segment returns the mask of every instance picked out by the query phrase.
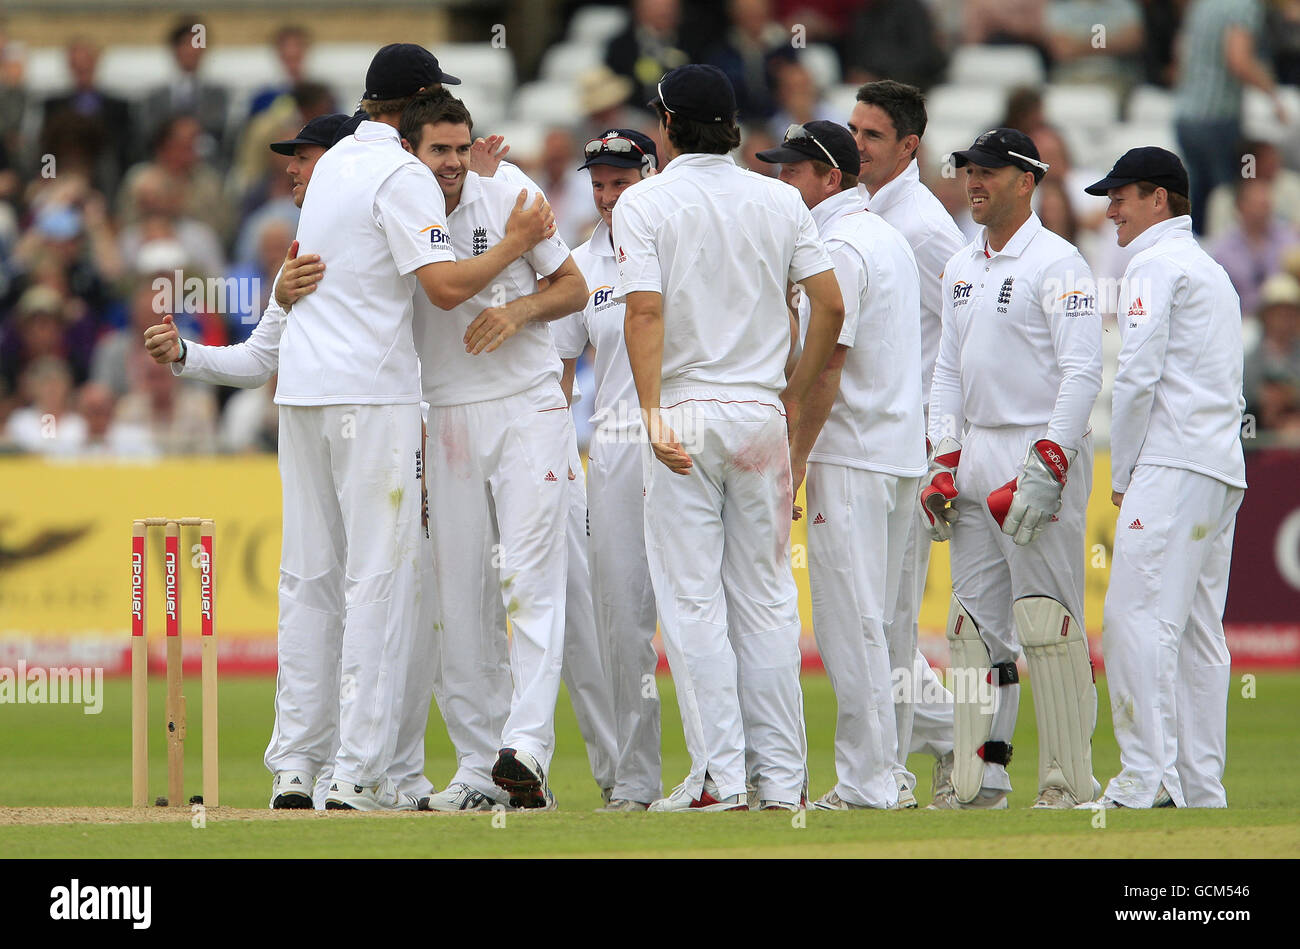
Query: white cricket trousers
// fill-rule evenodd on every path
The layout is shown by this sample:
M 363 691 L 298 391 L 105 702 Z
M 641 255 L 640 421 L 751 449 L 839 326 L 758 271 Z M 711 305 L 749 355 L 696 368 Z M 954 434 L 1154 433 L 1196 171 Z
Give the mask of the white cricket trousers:
M 953 698 L 918 647 L 920 606 L 924 598 L 932 542 L 921 520 L 924 516 L 914 502 L 903 559 L 898 599 L 884 626 L 894 681 L 900 685 L 894 695 L 898 758 L 893 769 L 897 784 L 912 789 L 917 785 L 916 776 L 907 769 L 907 755 L 918 751 L 939 758 L 953 751 Z
M 1046 426 L 986 428 L 971 425 L 966 435 L 954 482 L 960 494 L 954 503 L 960 513 L 950 542 L 953 593 L 974 620 L 993 664 L 1017 661 L 1021 651 L 1012 611 L 1013 600 L 1029 596 L 1048 596 L 1063 604 L 1080 624 L 1084 621 L 1084 539 L 1086 506 L 1092 483 L 1093 453 L 1091 433 L 1085 435 L 1067 475 L 1060 511 L 1033 542 L 1022 547 L 1001 531 L 988 509 L 986 496 L 1020 474 L 1028 447 L 1045 436 Z M 995 710 L 990 739 L 1011 743 L 1015 731 L 1020 686 L 1015 684 L 995 689 Z M 985 763 L 983 787 L 1010 792 L 1011 785 L 1004 765 Z
M 571 426 L 568 469 L 573 475 L 567 486 L 568 502 L 567 525 L 568 551 L 568 571 L 565 613 L 566 617 L 562 674 L 586 748 L 593 777 L 603 792 L 614 787 L 618 745 L 610 682 L 606 670 L 608 660 L 599 635 L 594 611 L 592 579 L 589 567 L 588 505 L 584 474 L 575 434 Z
M 684 788 L 698 799 L 707 771 L 724 798 L 745 792 L 747 773 L 761 800 L 799 803 L 806 784 L 805 743 L 800 682 L 799 621 L 796 588 L 788 559 L 792 501 L 786 424 L 777 399 L 764 391 L 747 387 L 703 389 L 664 387 L 662 415 L 695 463 L 686 476 L 674 473 L 655 459 L 648 443 L 643 450 L 647 558 L 693 763 Z M 690 748 L 693 734 L 700 736 L 700 748 Z
M 280 406 L 279 418 L 279 462 L 284 496 L 275 728 L 264 760 L 269 771 L 302 770 L 315 774 L 332 765 L 334 779 L 365 786 L 380 784 L 393 768 L 408 669 L 416 633 L 421 552 L 420 411 L 418 404 L 388 405 Z
M 1235 521 L 1245 490 L 1186 469 L 1139 464 L 1125 493 L 1116 527 L 1112 570 L 1105 603 L 1103 645 L 1115 735 L 1120 749 L 1121 771 L 1106 787 L 1106 796 L 1127 807 L 1150 808 L 1162 782 L 1178 807 L 1227 807 L 1222 781 L 1226 755 L 1226 718 L 1231 665 L 1222 623 L 1226 600 Z
M 890 657 L 884 624 L 898 598 L 904 555 L 919 480 L 827 463 L 809 462 L 807 469 L 808 556 L 814 630 L 818 648 L 838 701 L 835 738 L 836 794 L 849 803 L 885 809 L 898 804 L 898 789 L 893 772 L 898 753 Z
M 589 484 L 588 497 L 592 583 L 597 623 L 613 698 L 618 747 L 613 798 L 649 803 L 662 796 L 660 703 L 655 678 L 658 656 L 653 642 L 657 623 L 655 599 L 646 555 L 642 464 L 643 436 L 639 426 L 631 432 L 595 432 L 588 461 Z
M 428 484 L 439 609 L 440 661 L 439 704 L 459 761 L 452 783 L 463 782 L 494 798 L 501 796 L 490 775 L 501 747 L 526 751 L 548 769 L 554 745 L 554 714 L 562 672 L 567 574 L 568 448 L 572 427 L 567 404 L 556 382 L 505 398 L 459 405 L 430 407 Z M 511 625 L 510 645 L 501 617 L 502 608 Z

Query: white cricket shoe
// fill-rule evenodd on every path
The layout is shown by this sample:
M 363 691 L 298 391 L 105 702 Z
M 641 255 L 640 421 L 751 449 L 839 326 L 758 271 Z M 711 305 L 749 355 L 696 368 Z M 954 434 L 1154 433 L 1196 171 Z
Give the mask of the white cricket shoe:
M 1075 809 L 1084 810 L 1115 809 L 1132 809 L 1128 806 L 1106 796 L 1102 796 L 1099 800 L 1085 802 L 1075 805 Z M 1163 808 L 1175 808 L 1176 804 L 1162 783 L 1150 809 Z
M 643 812 L 649 810 L 649 805 L 645 803 L 626 799 L 612 799 L 604 806 L 595 810 L 596 813 Z
M 937 810 L 948 809 L 960 810 L 965 809 L 980 809 L 1001 810 L 1008 809 L 1007 792 L 1000 790 L 981 788 L 976 797 L 970 802 L 961 802 L 954 791 L 945 792 L 941 797 L 937 795 L 927 809 Z
M 455 782 L 442 791 L 421 799 L 421 810 L 443 812 L 492 811 L 495 800 L 464 782 Z
M 326 798 L 325 810 L 390 811 L 418 810 L 418 802 L 412 797 L 398 794 L 390 778 L 385 778 L 380 785 L 365 786 L 342 783 L 336 779 L 331 782 Z
M 892 810 L 917 809 L 918 805 L 913 789 L 904 784 L 898 784 L 898 799 L 895 805 L 887 809 Z
M 290 770 L 276 772 L 273 779 L 273 787 L 269 805 L 270 809 L 313 809 L 312 791 L 315 779 L 309 772 Z
M 839 796 L 836 790 L 832 789 L 814 802 L 812 808 L 822 810 L 839 810 L 874 809 L 870 805 L 858 804 L 846 801 Z
M 511 748 L 504 748 L 499 751 L 498 759 L 492 770 L 492 781 L 508 793 L 510 806 L 514 808 L 551 810 L 555 808 L 554 796 L 550 794 L 543 768 L 537 760 L 529 753 Z
M 657 812 L 688 811 L 692 810 L 713 811 L 749 810 L 747 792 L 724 798 L 720 795 L 717 784 L 706 774 L 699 799 L 693 798 L 685 789 L 685 784 L 679 785 L 666 797 L 651 803 L 647 810 Z

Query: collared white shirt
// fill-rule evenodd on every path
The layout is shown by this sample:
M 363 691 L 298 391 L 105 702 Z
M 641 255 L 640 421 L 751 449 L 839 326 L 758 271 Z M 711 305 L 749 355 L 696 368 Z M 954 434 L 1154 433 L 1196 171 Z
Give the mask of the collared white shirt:
M 1243 489 L 1246 485 L 1244 457 L 1241 441 L 1243 356 L 1239 299 L 1224 269 L 1205 252 L 1193 237 L 1189 215 L 1153 224 L 1128 245 L 1135 252 L 1121 283 L 1118 314 L 1122 345 L 1112 397 L 1111 447 L 1113 491 L 1126 492 L 1135 466 L 1143 464 L 1189 469 Z
M 591 422 L 598 427 L 598 436 L 637 429 L 640 423 L 640 409 L 624 337 L 625 302 L 616 296 L 618 269 L 611 240 L 611 231 L 602 219 L 596 226 L 589 241 L 574 249 L 572 257 L 586 279 L 589 293 L 585 308 L 551 324 L 558 355 L 564 359 L 579 357 L 589 343 L 595 348 L 594 374 L 596 386 L 594 408 Z M 575 403 L 578 397 L 575 379 Z
M 621 301 L 629 292 L 652 291 L 662 294 L 664 329 L 662 378 L 665 388 L 675 384 L 702 388 L 743 386 L 773 396 L 785 388 L 785 366 L 790 347 L 789 315 L 786 306 L 786 284 L 832 269 L 810 214 L 797 190 L 785 183 L 741 169 L 726 155 L 687 153 L 672 159 L 660 173 L 636 183 L 622 193 L 613 213 L 613 233 L 620 278 L 615 297 Z
M 287 315 L 280 345 L 276 403 L 294 405 L 365 404 L 410 404 L 420 402 L 419 372 L 410 328 L 415 291 L 424 295 L 414 271 L 429 263 L 455 259 L 446 234 L 445 202 L 431 171 L 401 147 L 396 128 L 367 121 L 319 158 L 307 189 L 297 233 L 301 254 L 319 254 L 328 271 L 315 290 L 297 301 Z
M 880 187 L 874 195 L 869 195 L 864 185 L 859 184 L 858 191 L 865 199 L 865 206 L 903 234 L 912 250 L 920 276 L 920 294 L 922 399 L 928 409 L 933 374 L 942 332 L 942 276 L 945 263 L 967 242 L 961 231 L 935 195 L 920 181 L 918 162 L 914 159 L 897 177 Z
M 999 252 L 987 248 L 986 228 L 947 262 L 943 280 L 943 329 L 932 388 L 928 433 L 935 444 L 946 434 L 961 438 L 967 423 L 985 427 L 1047 425 L 1046 437 L 1066 448 L 1077 449 L 1088 428 L 1088 418 L 1101 387 L 1101 328 L 1095 284 L 1090 269 L 1074 246 L 1045 228 L 1033 213 Z
M 926 472 L 920 369 L 919 279 L 915 260 L 905 237 L 876 214 L 863 208 L 860 192 L 853 188 L 823 200 L 811 211 L 834 268 L 845 307 L 845 319 L 837 343 L 848 347 L 839 388 L 829 416 L 807 460 L 870 470 L 905 477 L 918 477 Z M 801 341 L 807 332 L 809 308 L 806 299 L 800 303 Z
M 463 337 L 470 324 L 488 307 L 502 306 L 518 298 L 538 291 L 537 274 L 552 275 L 570 256 L 569 248 L 556 236 L 543 240 L 513 261 L 472 298 L 450 311 L 435 307 L 422 292 L 417 295 L 415 305 L 414 338 L 419 357 L 424 401 L 433 406 L 456 405 L 502 398 L 524 392 L 552 378 L 558 383 L 561 368 L 548 325 L 531 321 L 491 353 L 467 354 Z M 471 171 L 466 174 L 460 201 L 447 219 L 451 242 L 457 258 L 467 259 L 485 252 L 502 241 L 520 189 L 513 184 L 482 177 Z

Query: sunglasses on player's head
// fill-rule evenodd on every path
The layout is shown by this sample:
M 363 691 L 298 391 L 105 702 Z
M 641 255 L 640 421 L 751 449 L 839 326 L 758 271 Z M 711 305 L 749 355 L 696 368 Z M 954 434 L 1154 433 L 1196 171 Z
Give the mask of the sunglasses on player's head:
M 829 163 L 837 170 L 842 170 L 831 154 L 814 135 L 801 124 L 792 124 L 787 128 L 782 144 L 787 144 L 792 141 L 804 139 L 811 141 L 825 154 Z
M 584 148 L 585 157 L 590 158 L 603 152 L 618 154 L 630 154 L 634 149 L 642 155 L 646 154 L 643 148 L 631 139 L 624 136 L 610 136 L 612 137 L 594 139 L 588 142 Z

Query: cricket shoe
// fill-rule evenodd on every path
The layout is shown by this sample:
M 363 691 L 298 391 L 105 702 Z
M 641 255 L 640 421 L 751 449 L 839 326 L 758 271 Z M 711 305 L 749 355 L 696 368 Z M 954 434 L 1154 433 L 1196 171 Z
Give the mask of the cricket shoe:
M 678 786 L 666 797 L 651 803 L 647 810 L 657 812 L 690 811 L 692 810 L 715 811 L 749 810 L 747 792 L 724 798 L 720 795 L 716 783 L 706 774 L 699 799 L 694 798 L 686 791 L 684 783 Z
M 607 806 L 613 801 L 613 796 L 614 788 L 612 787 L 601 787 L 601 798 L 605 806 Z
M 596 810 L 596 813 L 612 813 L 635 812 L 643 812 L 648 810 L 649 805 L 645 803 L 626 799 L 612 799 L 604 806 Z
M 954 762 L 953 752 L 949 752 L 936 759 L 932 773 L 932 794 L 935 799 L 955 791 L 952 781 Z
M 276 772 L 273 781 L 273 786 L 269 808 L 274 809 L 313 809 L 312 791 L 314 780 L 312 775 L 304 771 L 291 770 Z
M 895 805 L 886 809 L 893 810 L 916 809 L 919 805 L 912 789 L 904 784 L 898 784 L 898 799 Z
M 1100 784 L 1092 778 L 1093 789 L 1091 798 L 1087 801 L 1078 801 L 1072 792 L 1067 789 L 1056 786 L 1049 786 L 1041 790 L 1031 809 L 1051 809 L 1064 810 L 1073 809 L 1080 804 L 1090 804 L 1094 802 L 1101 791 Z
M 820 798 L 813 802 L 813 808 L 820 810 L 836 810 L 875 809 L 869 805 L 852 803 L 841 798 L 833 788 Z
M 421 799 L 420 810 L 444 812 L 492 811 L 495 801 L 486 794 L 463 782 L 454 782 L 442 791 Z
M 419 810 L 419 804 L 412 796 L 398 794 L 391 779 L 385 778 L 381 784 L 370 786 L 355 785 L 335 780 L 331 782 L 325 801 L 325 810 L 390 811 Z
M 531 754 L 511 748 L 504 748 L 499 751 L 499 757 L 492 770 L 492 781 L 508 793 L 510 806 L 522 809 L 554 809 L 554 797 L 549 792 L 544 772 L 539 762 Z
M 953 809 L 957 810 L 966 809 L 980 809 L 1001 810 L 1008 809 L 1007 792 L 1000 790 L 981 788 L 976 797 L 971 802 L 963 802 L 958 799 L 955 791 L 945 792 L 942 796 L 936 795 L 934 801 L 926 808 L 932 810 Z
M 1084 810 L 1117 809 L 1132 809 L 1128 806 L 1106 796 L 1099 799 L 1075 805 L 1075 809 Z M 1176 804 L 1162 783 L 1150 809 L 1163 808 L 1175 808 Z

